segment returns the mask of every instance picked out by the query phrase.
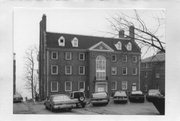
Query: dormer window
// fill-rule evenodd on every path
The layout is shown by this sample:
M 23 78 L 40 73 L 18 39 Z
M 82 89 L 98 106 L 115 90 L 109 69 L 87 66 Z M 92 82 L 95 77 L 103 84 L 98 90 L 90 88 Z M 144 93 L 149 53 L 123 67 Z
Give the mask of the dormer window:
M 75 36 L 71 42 L 73 47 L 78 47 L 78 40 Z
M 128 51 L 131 51 L 132 49 L 132 44 L 129 42 L 126 47 Z
M 65 46 L 65 39 L 62 35 L 58 40 L 59 47 L 60 46 Z
M 118 50 L 122 50 L 122 45 L 120 41 L 118 41 L 115 45 L 116 49 Z

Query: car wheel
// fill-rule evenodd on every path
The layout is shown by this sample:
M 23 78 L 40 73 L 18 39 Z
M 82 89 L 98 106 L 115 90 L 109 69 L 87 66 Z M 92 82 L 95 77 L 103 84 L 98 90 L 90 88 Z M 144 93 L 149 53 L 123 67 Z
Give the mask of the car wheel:
M 50 109 L 53 113 L 54 111 L 54 109 L 51 105 Z
M 81 104 L 82 108 L 84 108 L 86 104 Z
M 79 96 L 79 101 L 83 102 L 85 99 L 85 97 L 81 96 L 80 98 Z

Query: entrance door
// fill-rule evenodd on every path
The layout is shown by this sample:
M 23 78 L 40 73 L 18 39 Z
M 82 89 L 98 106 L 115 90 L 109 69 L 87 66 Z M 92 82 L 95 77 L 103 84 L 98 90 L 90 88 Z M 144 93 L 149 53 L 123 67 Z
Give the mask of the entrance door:
M 106 91 L 107 93 L 107 83 L 105 82 L 97 82 L 95 85 L 95 92 L 99 92 Z

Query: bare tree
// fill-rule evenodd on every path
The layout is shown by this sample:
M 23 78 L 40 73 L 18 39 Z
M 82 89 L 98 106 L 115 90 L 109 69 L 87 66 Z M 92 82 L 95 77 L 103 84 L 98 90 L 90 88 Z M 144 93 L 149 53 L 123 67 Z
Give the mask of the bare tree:
M 37 71 L 38 65 L 37 57 L 38 55 L 38 50 L 36 46 L 32 46 L 28 48 L 25 53 L 25 77 L 26 83 L 25 85 L 28 90 L 30 90 L 32 96 L 33 102 L 35 98 L 35 94 L 39 93 L 38 92 L 38 69 Z
M 165 47 L 164 49 L 165 43 L 158 38 L 160 38 L 165 35 L 160 35 L 161 28 L 162 26 L 164 27 L 165 20 L 164 15 L 165 17 L 165 13 L 163 10 L 159 11 L 158 15 L 154 16 L 152 14 L 151 19 L 153 18 L 156 22 L 153 22 L 157 24 L 152 26 L 151 24 L 148 25 L 143 19 L 140 15 L 137 10 L 134 10 L 134 14 L 130 16 L 121 12 L 120 12 L 114 16 L 109 17 L 111 18 L 106 18 L 110 25 L 113 31 L 108 33 L 115 36 L 119 35 L 115 33 L 117 33 L 121 30 L 128 31 L 130 26 L 134 26 L 134 32 L 135 30 L 134 35 L 135 33 L 134 40 L 137 42 L 141 49 L 145 47 L 146 49 L 146 51 L 144 51 L 144 55 L 151 49 L 152 49 L 157 52 L 158 51 L 165 52 Z M 130 38 L 133 39 L 131 35 L 130 37 L 128 34 L 125 34 L 125 36 Z

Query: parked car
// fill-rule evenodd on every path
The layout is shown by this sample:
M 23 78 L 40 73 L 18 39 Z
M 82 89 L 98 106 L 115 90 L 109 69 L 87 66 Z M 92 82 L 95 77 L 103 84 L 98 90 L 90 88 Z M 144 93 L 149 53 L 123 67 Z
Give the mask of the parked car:
M 149 89 L 149 90 L 146 96 L 147 101 L 151 102 L 157 97 L 162 97 L 164 96 L 160 93 L 159 89 Z
M 83 91 L 74 91 L 70 93 L 70 98 L 73 99 L 77 99 L 76 107 L 80 107 L 84 108 L 86 104 L 86 100 L 85 95 Z
M 13 102 L 15 103 L 24 101 L 23 100 L 23 99 L 21 95 L 20 94 L 16 94 L 14 95 L 13 96 Z
M 62 94 L 55 94 L 57 95 L 52 95 L 48 98 L 47 99 L 44 103 L 46 109 L 48 109 L 52 111 L 52 112 L 59 109 L 59 110 L 64 109 L 65 109 L 69 111 L 76 106 L 77 101 L 71 99 L 68 95 Z
M 144 102 L 144 98 L 145 98 L 143 93 L 141 92 L 143 91 L 132 91 L 129 96 L 129 101 L 132 102 L 142 102 L 143 103 Z
M 113 99 L 115 104 L 116 103 L 127 103 L 128 99 L 127 95 L 125 91 L 116 91 L 114 94 Z
M 91 99 L 91 104 L 94 106 L 100 104 L 102 104 L 107 105 L 109 102 L 109 97 L 107 93 L 105 92 L 95 92 L 97 93 L 93 93 Z

